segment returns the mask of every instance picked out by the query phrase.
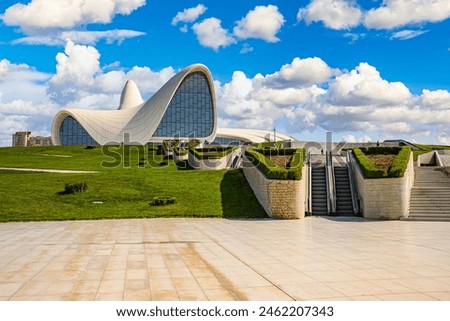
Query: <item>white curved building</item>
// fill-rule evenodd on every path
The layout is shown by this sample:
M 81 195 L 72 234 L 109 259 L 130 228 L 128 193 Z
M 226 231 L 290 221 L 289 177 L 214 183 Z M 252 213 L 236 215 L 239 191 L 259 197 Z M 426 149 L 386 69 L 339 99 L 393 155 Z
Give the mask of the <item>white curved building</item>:
M 201 64 L 194 64 L 182 70 L 174 76 L 145 103 L 135 82 L 129 79 L 122 92 L 119 106 L 117 110 L 94 110 L 68 109 L 59 111 L 54 118 L 52 126 L 52 141 L 54 145 L 75 145 L 146 144 L 151 141 L 159 143 L 165 140 L 175 139 L 187 141 L 194 138 L 202 141 L 213 142 L 226 145 L 230 143 L 257 143 L 278 140 L 293 140 L 288 136 L 268 130 L 235 129 L 229 128 L 217 129 L 217 109 L 213 78 L 207 67 Z
M 68 109 L 59 111 L 53 120 L 52 129 L 52 140 L 54 145 L 101 145 L 127 143 L 125 144 L 145 144 L 151 141 L 158 142 L 176 137 L 181 140 L 193 138 L 210 141 L 214 139 L 217 126 L 217 116 L 216 101 L 213 80 L 210 72 L 206 66 L 199 64 L 194 64 L 182 70 L 173 77 L 145 103 L 134 81 L 128 81 L 123 90 L 120 101 L 120 107 L 116 110 L 92 110 Z

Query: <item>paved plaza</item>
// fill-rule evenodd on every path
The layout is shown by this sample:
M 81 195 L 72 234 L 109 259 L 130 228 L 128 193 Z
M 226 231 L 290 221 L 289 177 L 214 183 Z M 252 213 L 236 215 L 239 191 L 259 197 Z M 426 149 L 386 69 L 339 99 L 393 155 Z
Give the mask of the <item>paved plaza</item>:
M 303 220 L 286 221 L 264 220 L 190 219 L 157 219 L 12 223 L 0 224 L 0 300 L 450 300 L 450 223 L 389 221 L 369 221 L 359 218 L 337 218 L 309 217 Z

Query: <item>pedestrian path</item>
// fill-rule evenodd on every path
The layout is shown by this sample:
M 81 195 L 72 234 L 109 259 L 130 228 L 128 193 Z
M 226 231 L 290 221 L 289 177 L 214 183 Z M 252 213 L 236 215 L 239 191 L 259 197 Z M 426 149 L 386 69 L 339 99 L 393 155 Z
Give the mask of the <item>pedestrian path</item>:
M 450 223 L 393 221 L 368 221 L 361 218 L 340 218 L 310 217 L 303 220 L 284 221 L 278 220 L 172 219 L 155 219 L 10 223 L 0 224 L 0 300 L 283 300 L 450 300 Z

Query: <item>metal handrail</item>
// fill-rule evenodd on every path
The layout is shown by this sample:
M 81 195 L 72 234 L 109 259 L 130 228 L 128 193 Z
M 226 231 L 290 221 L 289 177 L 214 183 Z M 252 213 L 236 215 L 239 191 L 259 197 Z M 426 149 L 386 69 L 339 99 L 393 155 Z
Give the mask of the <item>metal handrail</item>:
M 312 173 L 311 158 L 311 154 L 312 153 L 308 152 L 307 157 L 307 169 L 308 173 L 307 176 L 307 181 L 308 187 L 307 185 L 308 191 L 307 201 L 308 207 L 308 213 L 311 214 L 312 214 Z
M 357 187 L 355 185 L 355 177 L 353 169 L 353 165 L 354 161 L 353 157 L 352 152 L 353 151 L 349 150 L 347 152 L 347 158 L 348 174 L 350 185 L 351 196 L 352 200 L 353 210 L 354 214 L 358 215 L 360 211 L 359 204 L 359 195 Z
M 326 154 L 326 168 L 327 188 L 327 192 L 328 204 L 327 208 L 329 214 L 335 214 L 336 212 L 336 199 L 335 178 L 333 164 L 333 160 L 332 155 L 330 150 Z

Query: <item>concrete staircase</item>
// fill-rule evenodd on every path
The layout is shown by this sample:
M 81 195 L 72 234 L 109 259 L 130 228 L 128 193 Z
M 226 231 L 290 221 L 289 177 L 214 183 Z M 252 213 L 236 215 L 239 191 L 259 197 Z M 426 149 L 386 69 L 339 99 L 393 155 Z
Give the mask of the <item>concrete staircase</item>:
M 353 211 L 353 206 L 351 193 L 350 182 L 348 174 L 348 166 L 335 166 L 334 169 L 336 189 L 336 215 L 341 216 L 351 216 L 355 215 Z
M 404 219 L 407 220 L 446 221 L 450 221 L 450 179 L 443 171 L 443 167 L 415 167 L 415 178 L 414 185 L 411 192 L 410 209 L 409 217 Z
M 326 178 L 325 169 L 324 165 L 319 167 L 312 167 L 312 215 L 328 215 L 327 204 L 327 195 Z

